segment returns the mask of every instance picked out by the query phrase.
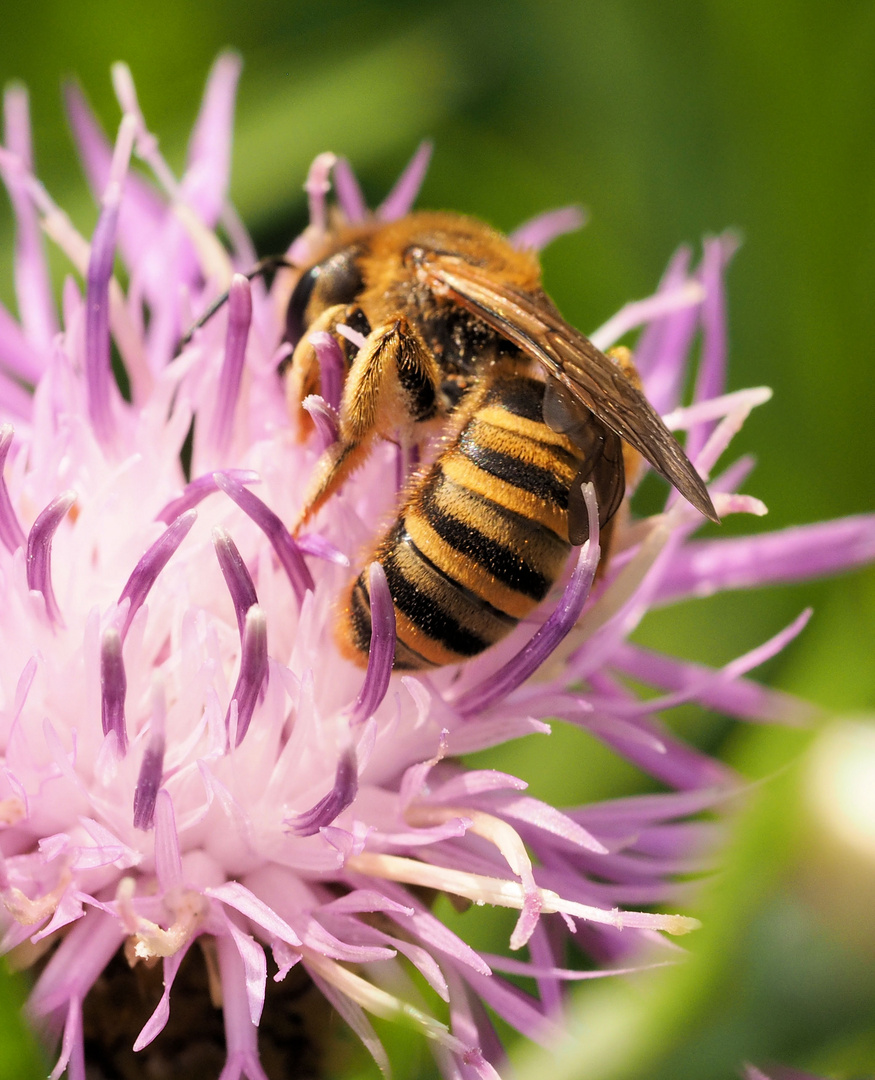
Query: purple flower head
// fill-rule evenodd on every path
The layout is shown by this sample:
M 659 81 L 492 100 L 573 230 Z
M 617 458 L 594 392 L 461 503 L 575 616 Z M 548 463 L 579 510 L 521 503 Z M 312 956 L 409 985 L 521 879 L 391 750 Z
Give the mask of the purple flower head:
M 321 451 L 334 440 L 344 371 L 336 342 L 316 337 L 324 393 L 307 404 L 316 423 L 309 442 L 294 439 L 280 383 L 283 275 L 268 290 L 245 281 L 255 255 L 226 198 L 237 61 L 224 57 L 211 74 L 183 177 L 173 176 L 145 122 L 127 69 L 113 71 L 123 115 L 115 145 L 109 144 L 76 90 L 67 95 L 74 134 L 102 210 L 91 239 L 81 236 L 33 174 L 26 103 L 19 89 L 8 98 L 0 171 L 10 193 L 17 231 L 14 272 L 20 322 L 0 306 L 0 847 L 3 948 L 22 959 L 47 953 L 27 1007 L 73 1080 L 86 1076 L 84 1019 L 101 974 L 159 965 L 154 1010 L 139 1017 L 128 1044 L 148 1059 L 173 1013 L 172 988 L 203 955 L 224 1027 L 225 1077 L 267 1078 L 258 1048 L 275 993 L 317 992 L 350 1025 L 382 1068 L 388 1063 L 368 1015 L 400 1019 L 426 1036 L 447 1078 L 496 1077 L 502 1053 L 491 1014 L 533 1040 L 550 1041 L 560 1019 L 571 941 L 612 972 L 634 966 L 644 947 L 664 950 L 695 921 L 672 913 L 686 897 L 678 878 L 708 869 L 716 825 L 690 819 L 718 805 L 737 782 L 727 769 L 679 741 L 660 723 L 659 709 L 686 701 L 752 720 L 788 720 L 804 711 L 800 703 L 755 684 L 747 675 L 801 630 L 805 618 L 718 669 L 645 650 L 628 639 L 650 608 L 721 590 L 801 578 L 870 561 L 875 555 L 875 518 L 864 517 L 742 539 L 693 539 L 702 517 L 672 494 L 663 512 L 638 520 L 625 505 L 615 523 L 611 564 L 597 573 L 599 538 L 594 495 L 584 492 L 591 533 L 541 612 L 480 658 L 418 677 L 391 672 L 396 627 L 391 594 L 379 563 L 370 570 L 373 632 L 367 672 L 342 657 L 333 637 L 337 603 L 378 518 L 396 499 L 397 446 L 378 443 L 352 483 L 328 501 L 310 535 L 289 535 Z M 735 243 L 725 236 L 708 242 L 699 269 L 685 252 L 673 260 L 655 296 L 630 305 L 592 336 L 601 349 L 640 325 L 637 361 L 646 391 L 672 428 L 681 430 L 720 515 L 765 513 L 761 502 L 738 492 L 749 463 L 717 464 L 763 390 L 724 393 L 725 337 L 722 274 Z M 552 717 L 585 729 L 663 782 L 666 793 L 560 810 L 527 794 L 525 779 L 461 764 L 462 755 L 548 729 Z M 312 224 L 290 249 L 292 259 L 306 258 L 336 213 L 355 224 L 371 216 L 348 162 L 322 154 L 307 181 Z M 435 894 L 513 910 L 515 960 L 480 953 L 438 919 L 426 898 Z M 424 145 L 375 215 L 390 222 L 409 212 L 431 151 Z M 514 234 L 518 245 L 535 249 L 582 220 L 572 209 L 544 216 Z M 80 275 L 65 286 L 60 314 L 49 286 L 40 225 Z M 183 331 L 227 287 L 231 301 L 178 351 Z M 691 403 L 679 400 L 697 330 L 703 354 Z M 111 341 L 127 373 L 130 395 L 121 395 L 109 363 Z M 412 973 L 444 1004 L 433 1016 Z M 153 186 L 130 171 L 132 158 L 151 169 Z M 116 257 L 126 265 L 127 291 L 112 274 Z M 190 471 L 180 462 L 191 431 Z M 657 691 L 639 699 L 632 681 Z

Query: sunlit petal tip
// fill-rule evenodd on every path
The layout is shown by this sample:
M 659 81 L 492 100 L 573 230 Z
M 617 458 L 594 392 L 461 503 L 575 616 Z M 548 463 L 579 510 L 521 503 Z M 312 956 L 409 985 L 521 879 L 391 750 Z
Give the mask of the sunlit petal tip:
M 56 497 L 38 516 L 27 537 L 26 556 L 27 586 L 30 590 L 40 593 L 44 598 L 46 614 L 52 623 L 59 624 L 63 621 L 55 595 L 52 581 L 51 564 L 52 545 L 56 531 L 76 501 L 76 492 L 68 491 Z
M 232 715 L 232 705 L 236 706 L 236 734 L 233 745 L 240 746 L 247 732 L 257 703 L 268 676 L 267 621 L 262 611 L 256 603 L 250 607 L 246 614 L 241 635 L 241 655 L 239 676 L 225 718 L 226 731 L 230 734 Z
M 316 352 L 320 370 L 321 396 L 329 406 L 335 410 L 340 408 L 343 383 L 346 367 L 342 352 L 335 338 L 324 330 L 309 335 L 309 340 Z
M 255 586 L 236 545 L 226 531 L 215 526 L 211 534 L 224 579 L 229 589 L 236 614 L 239 632 L 243 634 L 247 611 L 257 602 Z

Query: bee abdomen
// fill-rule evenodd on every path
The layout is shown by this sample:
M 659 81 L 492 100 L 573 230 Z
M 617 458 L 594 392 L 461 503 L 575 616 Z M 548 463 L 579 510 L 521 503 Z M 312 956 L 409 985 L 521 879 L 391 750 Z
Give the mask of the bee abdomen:
M 569 489 L 582 468 L 582 454 L 566 438 L 547 427 L 542 419 L 543 383 L 518 373 L 493 381 L 456 440 L 438 458 L 413 489 L 392 528 L 377 547 L 374 557 L 384 568 L 395 608 L 397 640 L 395 667 L 417 670 L 470 659 L 503 638 L 544 599 L 564 567 L 569 552 L 568 525 Z M 340 636 L 362 658 L 367 654 L 371 632 L 367 571 L 361 573 L 352 588 Z

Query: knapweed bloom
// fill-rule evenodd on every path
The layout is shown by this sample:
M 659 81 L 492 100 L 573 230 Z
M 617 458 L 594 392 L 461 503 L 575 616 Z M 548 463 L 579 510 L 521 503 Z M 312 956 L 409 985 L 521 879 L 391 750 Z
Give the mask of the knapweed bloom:
M 87 1057 L 135 1051 L 160 1061 L 175 1011 L 191 1017 L 191 982 L 179 989 L 194 953 L 204 957 L 203 1010 L 224 1023 L 222 1079 L 295 1075 L 302 1040 L 276 1038 L 267 983 L 314 987 L 353 1029 L 383 1068 L 388 1063 L 367 1015 L 398 1018 L 426 1035 L 447 1078 L 495 1077 L 502 1055 L 491 1014 L 531 1039 L 550 1040 L 560 1020 L 563 984 L 583 976 L 566 968 L 570 940 L 615 971 L 692 926 L 685 917 L 637 910 L 681 905 L 677 876 L 707 867 L 712 826 L 691 819 L 734 783 L 727 770 L 674 738 L 658 721 L 660 708 L 692 700 L 731 716 L 780 721 L 799 706 L 745 676 L 798 632 L 805 619 L 717 671 L 645 650 L 628 639 L 649 608 L 695 595 L 825 572 L 872 558 L 875 521 L 861 518 L 746 539 L 691 539 L 702 518 L 673 495 L 664 512 L 643 520 L 624 515 L 609 570 L 596 581 L 597 526 L 542 616 L 475 661 L 417 677 L 392 674 L 393 606 L 378 566 L 369 570 L 374 630 L 366 673 L 339 656 L 332 631 L 336 596 L 396 495 L 396 446 L 381 445 L 303 536 L 289 534 L 319 453 L 333 433 L 330 347 L 325 343 L 324 399 L 309 400 L 315 434 L 305 445 L 292 435 L 280 377 L 288 271 L 269 288 L 244 276 L 256 257 L 226 198 L 237 62 L 225 56 L 212 73 L 182 180 L 172 176 L 145 124 L 126 68 L 114 71 L 123 117 L 114 145 L 109 145 L 77 90 L 67 96 L 72 126 L 101 211 L 90 241 L 81 236 L 33 175 L 25 96 L 9 91 L 1 165 L 17 228 L 14 274 L 20 321 L 0 308 L 0 581 L 0 822 L 3 949 L 38 971 L 27 1012 L 59 1052 L 53 1075 L 84 1078 Z M 710 240 L 699 268 L 681 251 L 652 299 L 630 306 L 592 336 L 602 348 L 644 323 L 635 353 L 648 395 L 673 428 L 687 430 L 687 452 L 708 477 L 750 409 L 769 397 L 764 389 L 724 395 L 725 332 L 721 278 L 733 242 Z M 525 794 L 525 779 L 463 765 L 462 755 L 547 729 L 551 717 L 582 727 L 665 783 L 662 795 L 560 810 Z M 331 179 L 339 213 L 354 222 L 368 214 L 349 165 L 326 154 L 315 162 L 307 184 L 313 222 L 288 255 L 303 263 L 325 229 Z M 437 918 L 434 895 L 518 912 L 510 943 L 520 960 L 479 953 Z M 710 489 L 719 514 L 764 512 L 759 501 L 737 492 L 751 465 L 742 459 L 715 473 Z M 151 1016 L 116 992 L 122 972 L 158 966 L 164 975 Z M 386 221 L 403 215 L 411 205 L 428 155 L 421 151 L 376 214 Z M 40 226 L 72 261 L 58 313 L 48 279 Z M 519 245 L 539 247 L 576 219 L 562 212 L 539 219 L 514 234 Z M 191 1019 L 168 1067 L 200 1051 L 209 1024 Z M 702 355 L 691 405 L 678 404 L 697 332 Z M 184 333 L 226 287 L 229 302 L 181 345 Z M 642 701 L 630 688 L 632 678 L 661 692 Z M 88 1009 L 109 984 L 112 1008 Z M 147 164 L 152 180 L 130 168 L 133 154 Z

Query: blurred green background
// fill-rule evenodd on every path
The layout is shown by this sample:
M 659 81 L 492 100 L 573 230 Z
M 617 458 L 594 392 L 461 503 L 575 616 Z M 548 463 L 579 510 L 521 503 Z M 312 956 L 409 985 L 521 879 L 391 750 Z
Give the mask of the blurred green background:
M 746 530 L 777 527 L 873 509 L 872 367 L 875 350 L 875 5 L 870 2 L 654 0 L 416 4 L 390 0 L 248 3 L 158 0 L 124 7 L 106 0 L 38 1 L 5 10 L 0 80 L 20 79 L 30 88 L 39 175 L 84 230 L 95 220 L 66 131 L 60 96 L 61 79 L 75 73 L 111 132 L 119 121 L 107 70 L 119 58 L 131 65 L 148 123 L 178 168 L 208 67 L 220 49 L 234 46 L 246 64 L 240 89 L 232 195 L 261 252 L 281 250 L 304 222 L 303 176 L 313 155 L 328 148 L 351 158 L 372 203 L 382 197 L 422 136 L 435 140 L 435 155 L 419 204 L 476 213 L 505 230 L 545 208 L 579 201 L 590 209 L 589 227 L 556 243 L 544 256 L 546 283 L 567 318 L 585 330 L 596 327 L 626 300 L 649 294 L 676 245 L 733 226 L 745 239 L 730 272 L 731 388 L 769 383 L 776 397 L 749 420 L 736 449 L 756 452 L 760 464 L 746 487 L 771 508 L 767 520 L 742 523 Z M 700 901 L 710 925 L 690 947 L 697 958 L 679 974 L 654 977 L 643 990 L 599 987 L 581 991 L 579 1034 L 564 1067 L 568 1076 L 711 1078 L 736 1076 L 743 1060 L 781 1060 L 846 1078 L 875 1075 L 874 936 L 853 937 L 837 912 L 806 891 L 806 867 L 817 869 L 799 799 L 800 758 L 811 736 L 735 726 L 681 709 L 674 719 L 685 733 L 757 777 L 781 773 L 758 791 L 733 843 L 727 871 Z M 875 707 L 875 573 L 871 570 L 828 582 L 718 598 L 658 614 L 643 629 L 640 640 L 719 664 L 773 634 L 810 603 L 817 611 L 803 637 L 761 674 L 773 684 L 808 695 L 833 715 Z M 501 759 L 557 802 L 579 801 L 640 788 L 642 781 L 581 739 L 557 732 L 535 775 L 527 751 Z M 399 1075 L 426 1075 L 425 1057 L 400 1043 L 392 1049 Z M 0 1057 L 0 1077 L 26 1076 L 28 1053 L 15 1042 Z M 0 244 L 7 267 L 12 223 L 0 210 Z M 0 297 L 12 303 L 8 272 L 2 273 Z M 871 889 L 871 865 L 859 879 Z

